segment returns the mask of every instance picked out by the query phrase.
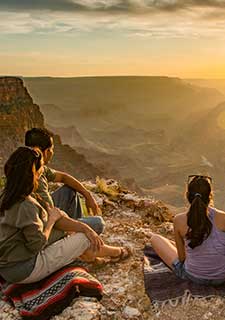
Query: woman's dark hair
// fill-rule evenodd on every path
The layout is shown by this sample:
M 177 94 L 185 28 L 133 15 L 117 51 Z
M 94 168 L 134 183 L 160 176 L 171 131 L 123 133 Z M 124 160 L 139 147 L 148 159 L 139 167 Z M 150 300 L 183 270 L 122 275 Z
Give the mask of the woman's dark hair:
M 188 230 L 186 234 L 186 238 L 190 240 L 189 244 L 188 244 L 190 248 L 194 248 L 202 244 L 203 241 L 208 237 L 211 232 L 212 224 L 208 216 L 208 206 L 210 202 L 211 198 L 211 183 L 207 177 L 199 176 L 195 176 L 188 185 L 187 196 L 188 201 L 191 205 L 187 214 L 187 220 Z
M 1 196 L 0 212 L 2 215 L 4 211 L 9 209 L 16 203 L 25 199 L 29 195 L 37 188 L 38 184 L 33 167 L 37 170 L 41 167 L 42 163 L 42 152 L 38 149 L 33 149 L 29 147 L 20 147 L 15 151 L 14 151 L 7 161 L 4 167 L 4 171 L 6 178 L 6 184 Z
M 52 142 L 53 134 L 49 131 L 47 129 L 41 128 L 32 128 L 32 129 L 27 131 L 25 135 L 25 145 L 31 147 L 38 147 L 42 152 L 51 147 L 52 146 Z

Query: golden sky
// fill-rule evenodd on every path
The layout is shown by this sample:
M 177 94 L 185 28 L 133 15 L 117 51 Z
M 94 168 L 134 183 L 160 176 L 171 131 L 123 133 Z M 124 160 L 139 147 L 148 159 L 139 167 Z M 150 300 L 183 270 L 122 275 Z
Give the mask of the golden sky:
M 161 75 L 176 76 L 184 78 L 225 78 L 225 0 L 112 0 L 36 0 L 35 2 L 26 0 L 0 1 L 0 74 L 5 75 L 40 76 L 75 76 L 98 75 Z

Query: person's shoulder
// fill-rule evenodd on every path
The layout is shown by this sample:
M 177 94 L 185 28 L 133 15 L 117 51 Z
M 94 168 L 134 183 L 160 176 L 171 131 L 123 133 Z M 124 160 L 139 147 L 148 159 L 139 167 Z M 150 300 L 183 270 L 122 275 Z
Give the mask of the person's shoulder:
M 183 213 L 176 214 L 176 217 L 175 215 L 173 222 L 174 220 L 174 224 L 179 225 L 181 225 L 186 224 L 187 220 L 187 212 L 181 212 Z
M 19 201 L 10 206 L 10 208 L 5 210 L 5 212 L 6 214 L 12 212 L 17 211 L 21 208 L 22 208 L 24 204 L 24 200 L 20 201 Z
M 208 208 L 211 210 L 214 210 L 215 213 L 225 219 L 225 211 L 223 211 L 223 210 L 212 207 Z
M 175 215 L 174 220 L 182 220 L 186 219 L 187 215 L 187 212 L 181 212 L 183 213 L 179 213 Z
M 24 215 L 22 216 L 27 217 L 28 220 L 32 219 L 30 220 L 36 219 L 36 217 L 42 215 L 42 216 L 46 216 L 46 212 L 44 208 L 40 205 L 36 199 L 31 196 L 29 196 L 22 202 L 20 207 L 18 211 L 19 216 L 20 215 Z
M 224 213 L 225 215 L 225 211 L 211 206 L 210 205 L 209 210 L 212 210 L 219 213 L 223 214 Z
M 43 174 L 49 182 L 53 182 L 55 180 L 56 174 L 57 171 L 54 169 L 45 165 L 44 168 Z
M 215 208 L 211 207 L 210 206 L 209 210 L 214 212 L 214 222 L 217 228 L 222 231 L 225 232 L 225 211 Z
M 34 210 L 38 210 L 40 205 L 38 203 L 36 199 L 31 196 L 28 196 L 27 198 L 23 200 L 20 204 L 20 208 L 25 209 L 31 210 L 30 209 Z
M 38 209 L 28 196 L 27 198 L 24 199 L 13 204 L 10 208 L 5 211 L 5 218 L 8 220 L 16 219 L 17 223 L 21 224 L 21 221 L 27 220 L 28 221 L 30 220 L 30 216 L 36 215 L 38 213 Z
M 46 175 L 48 171 L 50 168 L 46 165 L 43 166 L 43 171 L 42 175 Z

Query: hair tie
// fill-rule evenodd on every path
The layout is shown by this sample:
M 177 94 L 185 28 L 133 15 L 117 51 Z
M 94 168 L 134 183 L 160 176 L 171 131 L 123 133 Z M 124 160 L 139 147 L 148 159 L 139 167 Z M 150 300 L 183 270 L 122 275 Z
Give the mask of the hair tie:
M 34 147 L 27 146 L 23 146 L 23 147 L 32 151 L 35 151 Z
M 198 197 L 202 198 L 202 195 L 200 193 L 196 193 L 195 192 L 194 197 Z

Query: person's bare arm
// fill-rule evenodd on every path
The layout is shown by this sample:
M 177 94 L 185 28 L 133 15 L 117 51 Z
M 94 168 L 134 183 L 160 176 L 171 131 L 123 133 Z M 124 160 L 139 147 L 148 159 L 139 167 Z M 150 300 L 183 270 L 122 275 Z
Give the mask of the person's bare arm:
M 58 229 L 68 232 L 80 232 L 85 234 L 90 241 L 91 242 L 91 246 L 93 251 L 99 250 L 102 245 L 104 244 L 102 239 L 98 236 L 96 232 L 92 230 L 89 226 L 83 223 L 78 221 L 71 218 L 65 214 L 55 223 L 55 227 Z
M 80 182 L 75 178 L 68 174 L 64 172 L 56 171 L 55 174 L 55 182 L 60 182 L 67 185 L 78 192 L 84 196 L 87 208 L 89 211 L 90 214 L 90 208 L 95 216 L 101 214 L 101 211 L 96 201 L 92 195 L 90 191 L 87 190 L 81 182 Z
M 181 219 L 181 215 L 179 215 L 174 218 L 174 227 L 175 239 L 178 255 L 179 260 L 182 262 L 185 260 L 185 251 L 184 240 L 180 232 L 180 228 L 182 217 Z
M 46 238 L 46 240 L 48 240 L 51 233 L 53 227 L 60 218 L 61 220 L 62 216 L 64 216 L 62 211 L 60 209 L 53 207 L 54 208 L 48 207 L 47 212 L 48 210 L 48 220 L 46 225 L 43 231 L 43 233 Z

